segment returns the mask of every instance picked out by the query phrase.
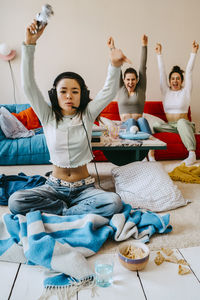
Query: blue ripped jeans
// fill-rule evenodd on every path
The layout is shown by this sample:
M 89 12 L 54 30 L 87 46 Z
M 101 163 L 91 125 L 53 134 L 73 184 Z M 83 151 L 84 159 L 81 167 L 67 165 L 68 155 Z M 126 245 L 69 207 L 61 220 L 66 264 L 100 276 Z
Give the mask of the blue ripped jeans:
M 120 212 L 122 209 L 123 205 L 120 198 L 116 193 L 110 192 L 105 191 L 100 189 L 96 189 L 93 183 L 88 185 L 83 185 L 79 187 L 72 188 L 60 185 L 57 183 L 55 183 L 48 179 L 44 185 L 27 190 L 21 190 L 17 191 L 11 195 L 9 199 L 8 204 L 10 211 L 14 214 L 25 214 L 31 211 L 39 210 L 42 212 L 59 215 L 78 215 L 87 214 L 91 213 L 100 215 L 106 217 L 110 217 L 114 214 Z
M 145 132 L 152 135 L 152 131 L 151 130 L 148 122 L 144 117 L 140 117 L 137 121 L 135 119 L 131 118 L 127 120 L 124 122 L 122 123 L 124 124 L 127 126 L 127 130 L 129 133 L 131 126 L 137 126 L 139 129 L 139 131 Z

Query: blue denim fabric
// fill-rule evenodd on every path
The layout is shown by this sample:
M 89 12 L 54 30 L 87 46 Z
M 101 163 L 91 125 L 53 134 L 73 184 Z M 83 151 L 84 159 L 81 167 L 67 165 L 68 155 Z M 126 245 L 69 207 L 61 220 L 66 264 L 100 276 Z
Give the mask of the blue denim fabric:
M 8 200 L 10 196 L 11 195 L 18 190 L 25 189 L 31 189 L 38 186 L 44 185 L 46 181 L 46 178 L 39 175 L 29 176 L 21 172 L 17 174 L 19 175 L 9 175 L 1 174 L 0 177 L 0 205 L 8 205 Z
M 122 123 L 124 124 L 127 126 L 127 130 L 129 133 L 131 126 L 136 126 L 138 127 L 140 131 L 148 133 L 152 135 L 152 131 L 151 131 L 148 121 L 144 118 L 143 117 L 139 118 L 136 122 L 136 120 L 131 118 L 124 122 Z
M 94 184 L 79 186 L 81 187 L 72 188 L 60 185 L 49 180 L 47 180 L 46 184 L 42 186 L 28 190 L 21 190 L 16 192 L 10 196 L 8 204 L 10 211 L 14 214 L 25 214 L 31 211 L 39 210 L 43 212 L 60 215 L 78 215 L 91 213 L 98 214 L 105 217 L 110 217 L 114 214 L 120 212 L 122 209 L 123 205 L 119 196 L 115 193 L 109 192 L 99 189 L 95 188 Z

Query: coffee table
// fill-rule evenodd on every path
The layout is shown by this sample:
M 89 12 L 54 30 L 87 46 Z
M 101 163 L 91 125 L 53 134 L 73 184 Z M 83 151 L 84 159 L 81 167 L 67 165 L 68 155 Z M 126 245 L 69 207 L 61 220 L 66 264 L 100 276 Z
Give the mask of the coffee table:
M 92 143 L 92 149 L 95 150 L 102 150 L 105 156 L 108 160 L 114 164 L 119 166 L 127 164 L 136 161 L 140 161 L 144 159 L 147 155 L 149 150 L 167 149 L 167 144 L 160 140 L 152 136 L 151 135 L 149 139 L 143 140 L 133 140 L 119 139 L 121 138 L 114 139 L 108 136 L 103 136 L 101 142 L 99 143 Z

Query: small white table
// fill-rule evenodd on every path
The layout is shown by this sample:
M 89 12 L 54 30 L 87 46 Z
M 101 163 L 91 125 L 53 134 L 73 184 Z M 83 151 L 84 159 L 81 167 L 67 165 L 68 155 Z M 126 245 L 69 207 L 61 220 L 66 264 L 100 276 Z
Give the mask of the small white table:
M 109 161 L 117 165 L 123 165 L 136 161 L 140 161 L 144 159 L 147 155 L 149 150 L 167 149 L 167 144 L 160 140 L 152 136 L 151 135 L 149 139 L 143 140 L 135 140 L 119 139 L 121 138 L 114 139 L 110 137 L 103 136 L 101 142 L 99 143 L 92 143 L 92 149 L 95 150 L 102 150 L 104 154 L 108 160 Z

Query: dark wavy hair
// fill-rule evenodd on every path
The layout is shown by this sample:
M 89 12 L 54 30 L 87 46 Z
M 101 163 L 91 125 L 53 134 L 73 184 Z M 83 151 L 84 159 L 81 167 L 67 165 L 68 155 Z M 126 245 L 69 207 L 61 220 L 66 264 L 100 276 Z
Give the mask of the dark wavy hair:
M 63 72 L 56 77 L 53 84 L 53 88 L 50 90 L 48 92 L 52 107 L 52 109 L 55 115 L 57 123 L 64 118 L 63 117 L 62 111 L 58 103 L 57 93 L 56 88 L 59 81 L 65 78 L 73 79 L 77 81 L 80 86 L 81 90 L 80 103 L 79 107 L 77 109 L 77 113 L 81 113 L 80 114 L 84 111 L 87 106 L 87 105 L 91 100 L 89 96 L 90 92 L 87 87 L 84 80 L 83 79 L 79 74 L 72 72 Z
M 124 80 L 126 76 L 126 74 L 130 73 L 135 74 L 136 78 L 137 79 L 138 79 L 138 75 L 137 71 L 133 68 L 127 68 L 124 73 Z
M 170 73 L 169 74 L 169 82 L 173 73 L 178 73 L 181 77 L 182 83 L 184 79 L 184 76 L 183 75 L 184 71 L 182 70 L 181 69 L 179 66 L 173 66 L 173 67 Z

